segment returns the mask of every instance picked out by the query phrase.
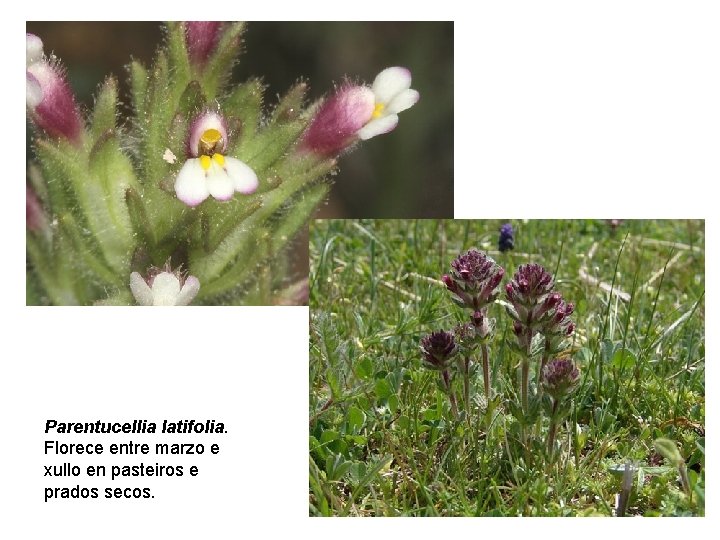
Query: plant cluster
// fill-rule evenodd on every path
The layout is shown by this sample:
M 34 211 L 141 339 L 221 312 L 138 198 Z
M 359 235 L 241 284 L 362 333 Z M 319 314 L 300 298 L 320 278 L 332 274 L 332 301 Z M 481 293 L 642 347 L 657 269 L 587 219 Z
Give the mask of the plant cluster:
M 546 438 L 547 457 L 551 461 L 554 451 L 557 428 L 568 408 L 569 398 L 580 382 L 580 371 L 568 353 L 576 324 L 569 318 L 574 310 L 573 304 L 566 302 L 556 289 L 553 276 L 540 264 L 523 264 L 505 286 L 505 312 L 512 320 L 514 339 L 511 344 L 518 357 L 518 393 L 521 402 L 508 404 L 522 427 L 522 442 L 529 449 L 527 438 L 533 433 L 538 435 L 541 423 L 539 416 L 543 409 L 550 415 Z M 481 364 L 486 411 L 490 411 L 503 399 L 512 402 L 512 397 L 493 395 L 490 367 L 490 348 L 495 336 L 496 321 L 489 316 L 490 308 L 498 301 L 505 270 L 484 252 L 472 248 L 452 261 L 450 272 L 441 277 L 454 303 L 466 310 L 467 318 L 450 331 L 436 331 L 420 339 L 424 366 L 440 372 L 441 389 L 447 394 L 454 416 L 460 417 L 453 384 L 456 379 L 462 379 L 464 414 L 468 420 L 473 413 L 472 381 L 476 365 Z M 534 390 L 531 396 L 530 373 L 534 365 L 536 374 Z M 511 228 L 504 226 L 501 230 L 501 243 L 508 238 Z

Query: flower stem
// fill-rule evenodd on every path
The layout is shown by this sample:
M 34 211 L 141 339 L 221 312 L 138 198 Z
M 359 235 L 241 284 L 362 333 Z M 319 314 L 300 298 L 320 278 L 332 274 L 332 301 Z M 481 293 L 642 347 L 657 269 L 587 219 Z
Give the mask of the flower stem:
M 553 398 L 552 411 L 551 413 L 550 424 L 547 441 L 548 453 L 549 461 L 553 460 L 555 438 L 557 429 L 557 412 L 559 401 Z
M 464 363 L 464 395 L 465 405 L 467 412 L 468 419 L 470 416 L 470 379 L 469 373 L 470 365 L 470 358 L 466 356 Z
M 529 401 L 528 397 L 529 391 L 529 358 L 525 357 L 522 361 L 521 368 L 521 395 L 523 412 L 527 415 L 529 411 Z
M 537 389 L 538 397 L 542 396 L 542 387 L 541 382 L 543 370 L 549 360 L 550 352 L 550 342 L 546 337 L 545 344 L 543 354 L 539 368 L 537 374 Z
M 445 388 L 448 393 L 451 405 L 453 416 L 457 419 L 459 416 L 456 400 L 450 384 L 450 379 L 448 371 L 444 370 L 442 373 L 442 379 Z
M 486 343 L 482 343 L 481 347 L 482 355 L 483 374 L 484 382 L 484 388 L 486 399 L 488 403 L 491 398 L 490 389 L 490 375 L 489 358 L 488 347 Z

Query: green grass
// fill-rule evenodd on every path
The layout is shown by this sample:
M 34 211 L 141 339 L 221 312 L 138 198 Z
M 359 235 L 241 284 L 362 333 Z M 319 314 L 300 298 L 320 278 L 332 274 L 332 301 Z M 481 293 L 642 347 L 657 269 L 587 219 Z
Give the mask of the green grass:
M 309 515 L 374 516 L 539 516 L 614 515 L 624 464 L 629 461 L 636 467 L 627 515 L 704 515 L 704 223 L 700 221 L 625 221 L 615 232 L 603 221 L 515 221 L 515 251 L 497 253 L 499 221 L 405 220 L 355 221 L 316 221 L 310 231 L 311 282 Z M 582 383 L 573 396 L 569 413 L 557 430 L 558 449 L 552 462 L 543 451 L 548 425 L 547 414 L 534 421 L 524 442 L 517 416 L 517 356 L 509 346 L 514 339 L 510 320 L 500 304 L 489 308 L 498 325 L 490 349 L 492 389 L 499 397 L 488 405 L 483 392 L 482 370 L 473 371 L 470 413 L 455 418 L 438 383 L 438 374 L 422 367 L 419 340 L 432 330 L 450 329 L 468 315 L 453 303 L 440 279 L 457 255 L 472 247 L 487 251 L 506 271 L 502 288 L 521 263 L 537 262 L 552 272 L 563 298 L 575 303 L 574 359 L 581 371 Z M 683 492 L 677 469 L 656 452 L 654 441 L 660 437 L 675 441 L 687 466 L 691 496 Z

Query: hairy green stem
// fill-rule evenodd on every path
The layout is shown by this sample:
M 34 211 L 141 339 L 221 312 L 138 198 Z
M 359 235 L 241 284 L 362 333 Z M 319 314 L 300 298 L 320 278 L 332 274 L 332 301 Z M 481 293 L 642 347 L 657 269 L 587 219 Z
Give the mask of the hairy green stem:
M 470 416 L 470 408 L 471 410 L 470 401 L 470 373 L 469 375 L 470 367 L 470 358 L 469 356 L 464 359 L 464 395 L 465 405 L 467 412 L 468 419 Z
M 525 415 L 527 415 L 529 411 L 529 400 L 528 396 L 529 392 L 529 370 L 530 372 L 529 358 L 525 357 L 522 361 L 521 368 L 521 390 L 522 408 Z
M 488 402 L 491 398 L 490 389 L 490 375 L 489 358 L 489 354 L 488 347 L 486 343 L 481 344 L 482 359 L 484 386 L 485 395 Z
M 444 386 L 449 396 L 453 416 L 457 419 L 459 416 L 456 399 L 453 392 L 451 388 L 449 373 L 447 369 L 442 372 L 441 376 Z
M 559 403 L 559 400 L 553 398 L 552 410 L 551 414 L 550 423 L 547 440 L 548 456 L 549 461 L 553 461 L 554 446 L 557 428 L 557 411 Z

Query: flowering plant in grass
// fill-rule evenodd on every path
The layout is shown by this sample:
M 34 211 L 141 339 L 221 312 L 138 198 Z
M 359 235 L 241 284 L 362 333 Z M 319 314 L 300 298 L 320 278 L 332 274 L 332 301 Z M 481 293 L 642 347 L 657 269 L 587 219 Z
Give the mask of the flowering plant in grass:
M 33 128 L 34 162 L 28 166 L 27 206 L 27 303 L 65 305 L 287 304 L 304 302 L 305 281 L 290 283 L 287 247 L 325 198 L 330 187 L 329 176 L 337 166 L 339 156 L 361 141 L 393 130 L 399 121 L 396 114 L 412 106 L 420 96 L 411 86 L 410 71 L 400 67 L 381 69 L 372 86 L 346 84 L 315 103 L 306 104 L 307 82 L 293 86 L 272 110 L 263 109 L 264 87 L 259 78 L 232 85 L 229 77 L 240 53 L 243 23 L 202 22 L 167 23 L 165 40 L 151 67 L 134 60 L 129 64 L 131 116 L 121 120 L 118 81 L 109 76 L 101 86 L 89 115 L 80 110 L 59 60 L 46 54 L 41 37 L 26 34 L 26 114 Z
M 564 410 L 562 406 L 579 384 L 579 370 L 565 352 L 576 327 L 570 316 L 574 310 L 573 304 L 566 302 L 556 290 L 553 276 L 539 264 L 531 263 L 520 266 L 504 288 L 506 296 L 505 309 L 514 337 L 512 347 L 520 357 L 518 364 L 519 406 L 511 406 L 522 426 L 523 442 L 527 443 L 526 426 L 530 418 L 531 402 L 538 404 L 543 400 L 543 390 L 549 405 L 549 426 L 547 436 L 547 456 L 552 459 L 555 437 Z M 450 332 L 434 332 L 420 341 L 426 366 L 442 370 L 443 390 L 448 394 L 454 415 L 458 416 L 452 386 L 454 368 L 462 376 L 467 418 L 471 413 L 472 366 L 478 356 L 482 359 L 484 390 L 489 410 L 493 399 L 490 370 L 491 344 L 494 336 L 495 320 L 490 317 L 490 310 L 498 298 L 505 270 L 484 252 L 472 248 L 452 261 L 450 272 L 441 278 L 454 303 L 468 311 L 469 316 Z M 537 373 L 536 393 L 531 397 L 530 374 L 532 365 L 535 360 Z M 430 344 L 440 340 L 442 335 L 442 344 L 438 344 L 431 350 L 452 350 L 452 354 L 429 355 Z M 512 229 L 507 224 L 500 232 L 508 233 Z M 450 360 L 454 355 L 458 360 L 454 365 Z

